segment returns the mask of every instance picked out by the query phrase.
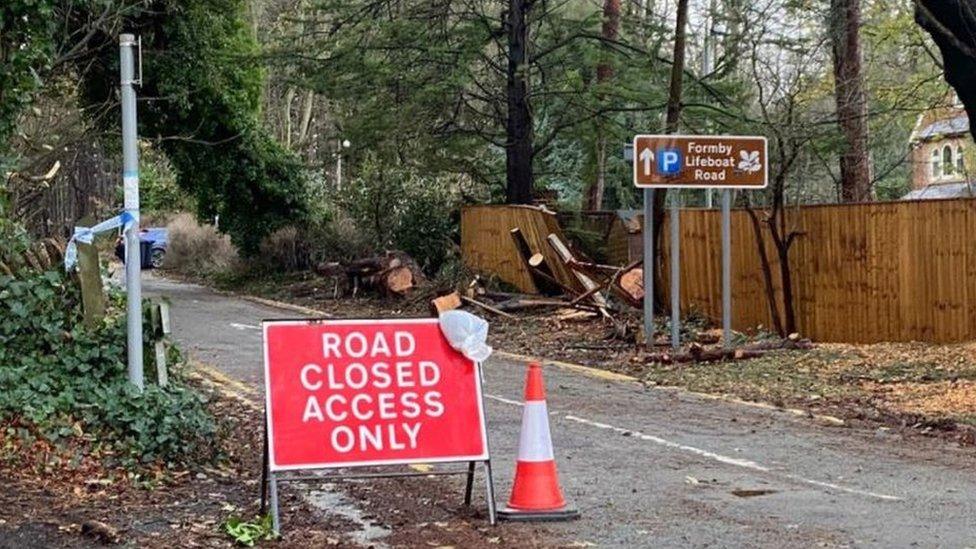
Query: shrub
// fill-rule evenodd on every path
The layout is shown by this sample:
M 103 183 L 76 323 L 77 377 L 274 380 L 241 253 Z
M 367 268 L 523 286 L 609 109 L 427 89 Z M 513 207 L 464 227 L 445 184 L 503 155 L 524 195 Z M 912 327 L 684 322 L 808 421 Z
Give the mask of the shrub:
M 405 166 L 388 166 L 373 156 L 363 162 L 359 175 L 351 181 L 346 194 L 339 198 L 339 204 L 349 215 L 357 228 L 376 242 L 378 248 L 399 249 L 411 255 L 428 274 L 434 274 L 440 269 L 458 238 L 460 196 L 458 190 L 461 184 L 460 176 L 445 175 L 429 176 Z
M 205 408 L 203 398 L 182 382 L 178 369 L 173 369 L 170 385 L 165 389 L 149 385 L 141 395 L 128 381 L 126 373 L 125 318 L 115 307 L 102 324 L 94 328 L 83 326 L 78 287 L 59 271 L 39 273 L 23 269 L 14 276 L 0 276 L 0 420 L 17 431 L 36 433 L 54 443 L 69 447 L 83 447 L 88 453 L 101 451 L 99 455 L 110 456 L 121 465 L 152 463 L 179 465 L 212 460 L 216 452 L 212 440 L 216 432 L 215 423 Z M 119 304 L 121 297 L 114 294 L 114 303 Z
M 173 218 L 167 226 L 169 242 L 163 267 L 194 276 L 206 276 L 229 270 L 238 263 L 238 254 L 229 237 L 220 233 L 211 225 L 200 225 L 192 215 L 183 213 Z

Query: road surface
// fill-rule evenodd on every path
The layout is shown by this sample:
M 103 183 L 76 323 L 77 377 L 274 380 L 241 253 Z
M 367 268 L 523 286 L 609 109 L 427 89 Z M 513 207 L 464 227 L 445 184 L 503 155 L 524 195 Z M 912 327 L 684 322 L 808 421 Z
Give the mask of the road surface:
M 700 397 L 675 390 L 646 388 L 634 383 L 602 379 L 556 367 L 545 368 L 555 450 L 564 491 L 583 514 L 578 522 L 545 524 L 554 539 L 581 541 L 606 547 L 976 547 L 976 474 L 972 452 L 938 440 L 829 426 L 781 412 Z M 257 389 L 262 383 L 260 320 L 301 316 L 292 312 L 217 293 L 199 286 L 147 277 L 146 293 L 169 297 L 175 337 L 192 356 Z M 510 489 L 520 421 L 524 363 L 498 355 L 486 364 L 489 429 L 499 503 L 503 504 Z

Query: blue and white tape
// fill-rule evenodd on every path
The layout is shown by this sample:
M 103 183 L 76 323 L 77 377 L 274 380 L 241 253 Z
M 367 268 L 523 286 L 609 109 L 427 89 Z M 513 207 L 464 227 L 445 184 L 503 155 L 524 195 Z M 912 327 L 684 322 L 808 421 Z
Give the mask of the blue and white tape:
M 102 222 L 90 228 L 86 227 L 75 227 L 74 233 L 66 247 L 64 259 L 64 263 L 66 271 L 70 271 L 77 263 L 77 242 L 88 244 L 92 243 L 96 234 L 109 231 L 121 227 L 126 231 L 134 224 L 135 220 L 134 215 L 127 211 L 124 211 L 119 215 Z

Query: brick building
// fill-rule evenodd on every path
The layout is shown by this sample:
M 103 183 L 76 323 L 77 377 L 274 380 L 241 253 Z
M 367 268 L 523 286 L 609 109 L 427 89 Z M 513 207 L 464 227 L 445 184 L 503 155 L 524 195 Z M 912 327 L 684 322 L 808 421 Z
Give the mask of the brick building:
M 918 199 L 968 197 L 976 197 L 976 146 L 971 136 L 968 116 L 957 100 L 951 106 L 932 109 L 920 115 L 909 139 L 912 189 L 903 199 Z

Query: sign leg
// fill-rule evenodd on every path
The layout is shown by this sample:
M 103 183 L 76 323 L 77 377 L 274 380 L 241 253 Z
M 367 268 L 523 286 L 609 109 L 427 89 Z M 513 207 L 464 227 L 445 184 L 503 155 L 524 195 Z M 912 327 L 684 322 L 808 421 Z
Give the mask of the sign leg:
M 483 463 L 486 480 L 487 500 L 489 516 L 489 523 L 493 526 L 497 524 L 497 515 L 492 470 L 490 459 Z
M 670 230 L 670 266 L 671 330 L 671 338 L 672 348 L 676 350 L 680 347 L 680 208 L 680 197 L 676 194 L 672 198 L 669 220 Z M 678 193 L 674 189 L 672 193 Z
M 280 519 L 279 510 L 278 489 L 276 476 L 272 473 L 270 473 L 270 498 L 273 532 L 275 536 L 280 536 Z
M 466 485 L 464 501 L 464 506 L 469 506 L 471 503 L 473 487 L 474 476 L 475 466 L 475 462 L 471 461 L 468 465 L 468 471 L 466 477 Z
M 732 190 L 723 188 L 722 193 L 721 236 L 722 249 L 721 253 L 722 273 L 722 308 L 723 342 L 724 348 L 731 348 L 732 344 L 731 339 L 731 214 Z
M 265 421 L 264 432 L 263 457 L 262 460 L 261 485 L 260 504 L 260 515 L 264 516 L 267 510 L 269 465 L 269 455 L 267 429 L 267 424 Z
M 653 259 L 653 216 L 654 190 L 645 188 L 643 192 L 644 205 L 643 250 L 643 256 L 644 260 L 643 269 L 644 299 L 643 305 L 645 349 L 653 350 L 654 340 L 653 311 L 654 288 L 653 277 L 654 268 Z

